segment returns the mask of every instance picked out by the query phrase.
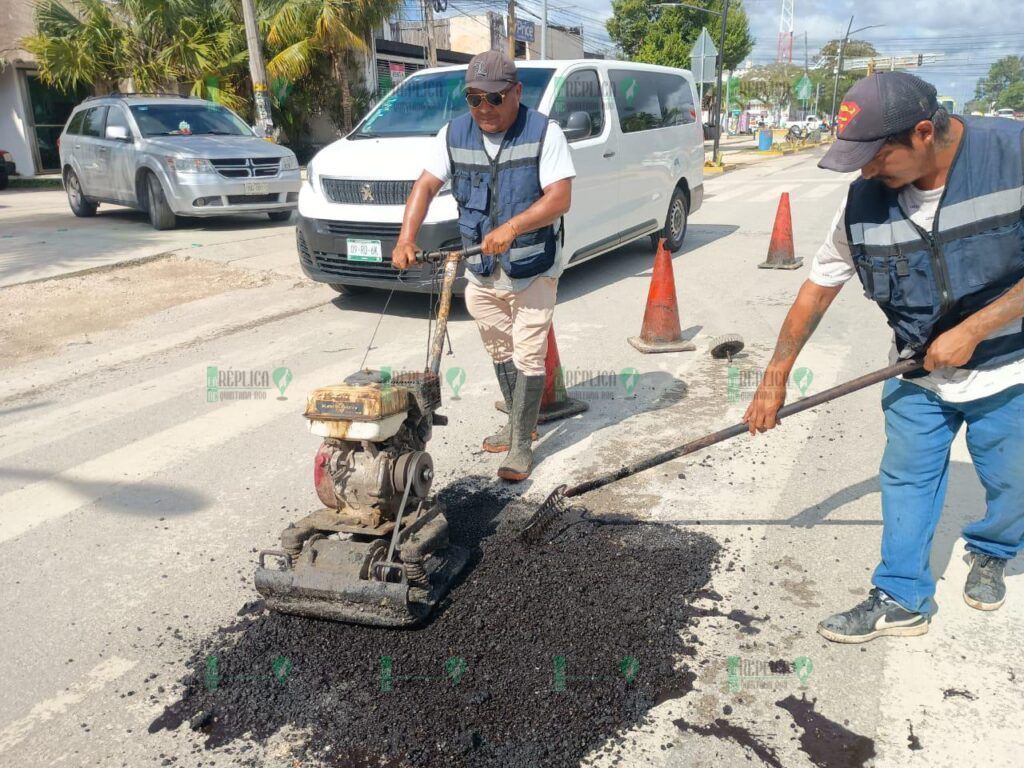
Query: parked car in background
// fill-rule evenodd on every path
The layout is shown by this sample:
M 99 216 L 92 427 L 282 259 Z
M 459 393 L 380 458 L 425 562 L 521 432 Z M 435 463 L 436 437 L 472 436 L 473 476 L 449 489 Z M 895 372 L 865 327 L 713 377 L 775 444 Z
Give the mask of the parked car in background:
M 0 190 L 6 189 L 9 184 L 9 177 L 16 174 L 16 166 L 12 154 L 5 150 L 0 150 Z
M 265 213 L 274 221 L 287 221 L 296 207 L 301 180 L 298 163 L 292 151 L 257 137 L 248 125 L 231 110 L 210 101 L 182 97 L 117 94 L 87 99 L 73 111 L 58 141 L 62 176 L 72 212 L 78 217 L 94 216 L 100 203 L 124 205 L 146 211 L 154 229 L 170 229 L 176 225 L 178 216 L 212 216 L 237 213 Z
M 572 206 L 564 218 L 562 258 L 569 268 L 637 239 L 665 237 L 672 252 L 682 247 L 689 216 L 701 206 L 703 195 L 703 136 L 692 75 L 684 70 L 638 63 L 589 60 L 517 62 L 524 104 L 546 114 L 561 127 L 568 140 L 577 175 L 573 183 Z M 307 179 L 300 194 L 296 236 L 301 268 L 311 279 L 327 283 L 341 293 L 376 288 L 428 292 L 435 284 L 429 267 L 414 267 L 401 274 L 389 261 L 401 227 L 405 202 L 441 127 L 468 110 L 463 91 L 466 66 L 420 70 L 403 81 L 370 112 L 351 134 L 320 151 L 307 166 Z M 430 207 L 417 244 L 426 250 L 462 246 L 455 201 L 447 183 Z M 455 291 L 464 290 L 464 278 L 460 278 Z

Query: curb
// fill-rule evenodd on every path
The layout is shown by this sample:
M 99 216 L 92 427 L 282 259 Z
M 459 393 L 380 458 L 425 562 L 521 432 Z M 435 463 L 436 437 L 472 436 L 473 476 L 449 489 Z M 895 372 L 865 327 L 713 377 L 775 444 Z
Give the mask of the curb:
M 9 178 L 8 189 L 40 189 L 61 190 L 64 188 L 61 179 L 55 179 L 28 177 L 19 177 L 13 176 Z
M 171 257 L 177 255 L 178 251 L 172 250 L 103 265 L 94 266 L 75 271 L 48 276 L 0 286 L 0 291 L 10 288 L 38 283 L 79 277 L 90 274 L 111 271 L 124 267 L 135 267 L 146 263 Z

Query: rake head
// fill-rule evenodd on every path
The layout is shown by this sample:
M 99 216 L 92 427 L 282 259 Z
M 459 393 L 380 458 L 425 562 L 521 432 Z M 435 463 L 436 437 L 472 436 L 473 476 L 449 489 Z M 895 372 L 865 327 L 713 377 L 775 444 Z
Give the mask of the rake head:
M 557 487 L 537 509 L 530 518 L 527 524 L 520 533 L 519 537 L 522 542 L 528 545 L 532 545 L 540 543 L 544 534 L 556 520 L 568 511 L 565 492 L 568 488 L 564 484 Z

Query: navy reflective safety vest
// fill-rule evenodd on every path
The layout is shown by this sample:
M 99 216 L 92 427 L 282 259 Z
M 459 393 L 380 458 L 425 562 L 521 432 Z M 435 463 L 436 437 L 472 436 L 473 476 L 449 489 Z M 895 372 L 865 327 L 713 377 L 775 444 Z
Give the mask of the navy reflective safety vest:
M 447 146 L 451 164 L 452 193 L 458 204 L 460 233 L 465 248 L 480 244 L 487 233 L 529 208 L 542 194 L 539 177 L 540 156 L 549 121 L 547 116 L 521 105 L 516 120 L 503 137 L 499 151 L 493 161 L 485 151 L 481 130 L 468 113 L 451 121 L 447 133 Z M 527 278 L 546 272 L 554 263 L 556 249 L 555 228 L 550 225 L 533 232 L 523 233 L 514 239 L 509 250 L 499 256 L 502 269 L 510 278 Z M 489 254 L 467 258 L 466 265 L 469 270 L 482 276 L 489 276 L 494 270 L 495 258 Z
M 879 304 L 894 332 L 901 357 L 918 356 L 934 338 L 1005 294 L 1024 277 L 1024 124 L 1004 118 L 964 119 L 964 132 L 929 232 L 913 223 L 899 205 L 898 193 L 876 180 L 859 179 L 850 185 L 845 217 L 846 231 L 856 269 L 867 296 Z M 1024 320 L 1017 320 L 980 344 L 964 369 L 990 369 L 1024 357 Z

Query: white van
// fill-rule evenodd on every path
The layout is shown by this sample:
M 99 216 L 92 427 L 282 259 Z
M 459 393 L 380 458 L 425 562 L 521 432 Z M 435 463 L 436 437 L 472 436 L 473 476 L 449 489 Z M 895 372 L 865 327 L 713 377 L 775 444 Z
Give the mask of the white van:
M 695 106 L 697 94 L 689 71 L 645 64 L 600 60 L 517 62 L 524 104 L 547 114 L 562 127 L 570 144 L 577 176 L 573 183 L 572 206 L 564 221 L 563 260 L 569 268 L 637 239 L 665 236 L 672 251 L 681 248 L 689 215 L 701 206 L 703 195 L 703 137 Z M 374 287 L 424 292 L 432 290 L 431 273 L 427 267 L 398 272 L 389 263 L 401 226 L 405 202 L 440 128 L 468 109 L 463 93 L 465 66 L 423 69 L 410 76 L 380 102 L 348 136 L 326 147 L 311 160 L 299 198 L 296 241 L 304 274 L 347 294 Z M 432 204 L 416 242 L 423 249 L 460 247 L 456 204 L 447 185 Z M 465 284 L 461 277 L 455 291 L 461 292 Z

